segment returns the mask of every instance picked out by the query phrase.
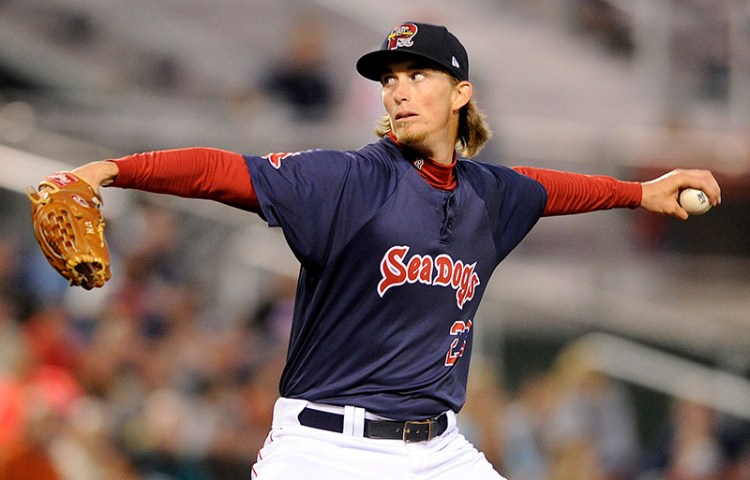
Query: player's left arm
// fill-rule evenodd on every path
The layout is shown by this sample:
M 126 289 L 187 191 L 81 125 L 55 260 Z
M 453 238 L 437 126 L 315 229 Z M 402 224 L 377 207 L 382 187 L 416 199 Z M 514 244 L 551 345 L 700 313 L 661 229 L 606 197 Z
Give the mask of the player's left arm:
M 648 182 L 629 182 L 606 176 L 587 175 L 530 167 L 513 167 L 514 170 L 536 180 L 544 186 L 549 195 L 543 216 L 564 215 L 616 208 L 634 208 L 641 207 L 648 211 L 673 216 L 684 220 L 688 218 L 688 214 L 677 201 L 680 190 L 687 188 L 695 188 L 705 191 L 712 205 L 720 204 L 720 188 L 713 175 L 708 170 L 686 170 L 678 169 Z

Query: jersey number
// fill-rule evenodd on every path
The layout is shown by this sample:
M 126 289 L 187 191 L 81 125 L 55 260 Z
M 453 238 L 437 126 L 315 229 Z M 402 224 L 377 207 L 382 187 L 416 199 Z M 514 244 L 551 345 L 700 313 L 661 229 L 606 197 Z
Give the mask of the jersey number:
M 464 353 L 467 342 L 467 337 L 472 325 L 472 321 L 470 320 L 465 321 L 455 321 L 450 330 L 450 335 L 458 337 L 452 340 L 452 342 L 445 359 L 445 366 L 453 366 Z

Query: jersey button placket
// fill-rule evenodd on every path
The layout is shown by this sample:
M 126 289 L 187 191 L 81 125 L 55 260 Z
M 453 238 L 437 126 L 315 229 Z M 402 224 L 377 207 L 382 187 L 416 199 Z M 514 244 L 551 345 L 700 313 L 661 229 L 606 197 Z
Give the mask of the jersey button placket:
M 452 230 L 454 222 L 454 207 L 456 202 L 455 195 L 451 194 L 448 198 L 446 202 L 445 211 L 445 217 L 441 236 L 442 241 L 449 241 L 452 234 Z

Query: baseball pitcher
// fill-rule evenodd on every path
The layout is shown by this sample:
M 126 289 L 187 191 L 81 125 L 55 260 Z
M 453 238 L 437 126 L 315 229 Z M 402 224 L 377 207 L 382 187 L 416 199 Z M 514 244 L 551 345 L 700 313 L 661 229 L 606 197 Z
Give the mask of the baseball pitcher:
M 78 178 L 98 194 L 100 187 L 113 186 L 217 201 L 258 214 L 273 227 L 279 227 L 301 265 L 290 343 L 270 432 L 250 475 L 257 480 L 317 479 L 322 480 L 382 479 L 471 480 L 502 479 L 500 473 L 457 431 L 456 415 L 464 405 L 477 309 L 492 273 L 542 217 L 616 208 L 637 208 L 685 219 L 689 216 L 676 199 L 684 188 L 702 189 L 713 206 L 720 202 L 720 187 L 709 170 L 676 170 L 650 182 L 641 183 L 527 167 L 511 168 L 472 160 L 492 134 L 473 97 L 468 55 L 460 41 L 443 26 L 408 21 L 389 31 L 380 48 L 361 57 L 355 66 L 361 75 L 380 84 L 385 115 L 377 126 L 378 140 L 355 151 L 309 151 L 248 155 L 207 148 L 190 148 L 143 153 L 89 163 L 62 176 L 75 184 Z M 57 263 L 74 285 L 99 286 L 110 274 L 107 266 L 89 256 L 72 254 Z M 41 197 L 34 194 L 35 208 L 45 207 L 66 187 L 54 182 L 59 175 L 43 184 Z M 65 243 L 57 226 L 54 245 Z

